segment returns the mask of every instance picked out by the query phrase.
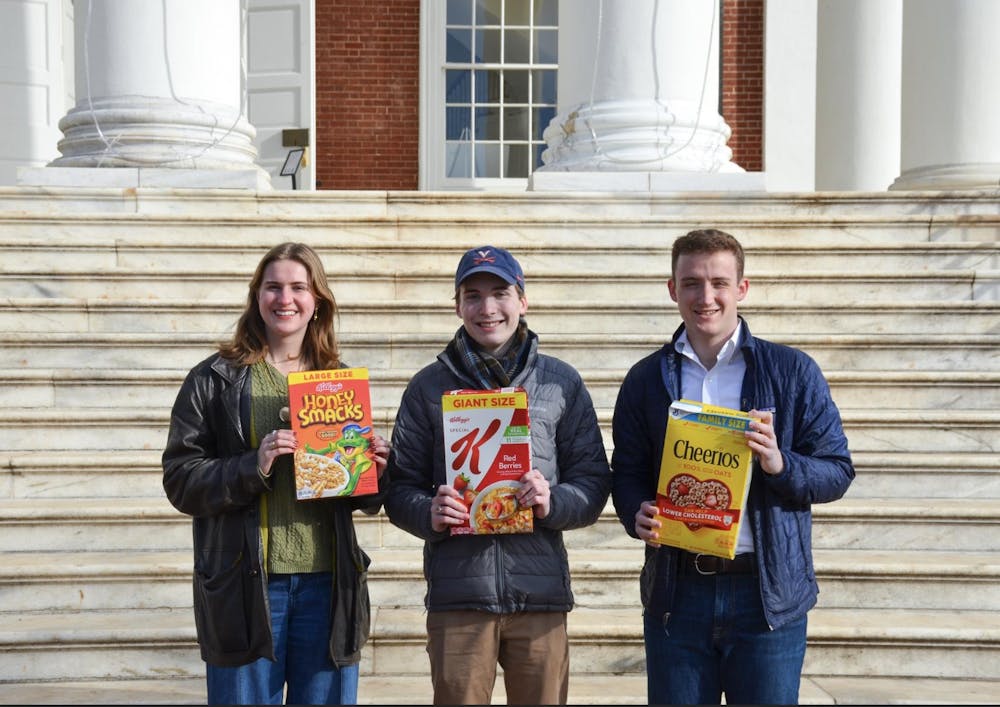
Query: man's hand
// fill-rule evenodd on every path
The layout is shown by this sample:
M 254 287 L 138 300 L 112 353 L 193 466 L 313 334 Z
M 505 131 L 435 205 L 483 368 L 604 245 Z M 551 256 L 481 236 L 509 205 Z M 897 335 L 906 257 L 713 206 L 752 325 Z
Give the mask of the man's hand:
M 773 413 L 768 411 L 763 412 L 752 410 L 748 413 L 752 419 L 749 428 L 745 434 L 749 446 L 759 461 L 762 470 L 766 473 L 772 475 L 780 474 L 784 468 L 782 454 L 778 447 L 773 425 Z
M 438 487 L 436 495 L 432 497 L 431 508 L 431 525 L 435 532 L 441 532 L 451 526 L 461 524 L 470 517 L 462 496 L 452 486 L 442 485 Z
M 637 536 L 651 546 L 658 547 L 659 530 L 661 524 L 657 517 L 657 507 L 654 501 L 644 501 L 641 505 L 635 517 L 636 523 L 635 528 Z
M 546 518 L 550 510 L 550 484 L 544 475 L 535 468 L 523 475 L 520 480 L 522 487 L 517 496 L 518 504 L 523 507 L 532 507 L 534 516 L 540 519 Z

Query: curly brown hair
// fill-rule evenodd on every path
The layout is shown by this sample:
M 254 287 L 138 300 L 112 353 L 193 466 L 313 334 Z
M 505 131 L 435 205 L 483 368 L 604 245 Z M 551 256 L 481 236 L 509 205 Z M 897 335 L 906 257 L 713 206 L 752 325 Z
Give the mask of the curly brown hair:
M 268 351 L 265 326 L 258 307 L 258 296 L 266 268 L 273 262 L 283 260 L 293 260 L 303 265 L 308 273 L 310 289 L 316 300 L 315 318 L 310 321 L 303 342 L 301 356 L 317 369 L 330 369 L 340 367 L 340 356 L 334 322 L 339 315 L 335 299 L 329 285 L 323 264 L 317 253 L 310 247 L 302 243 L 286 242 L 273 247 L 261 259 L 249 284 L 246 306 L 236 325 L 232 340 L 218 344 L 220 355 L 241 365 L 251 365 L 264 358 Z

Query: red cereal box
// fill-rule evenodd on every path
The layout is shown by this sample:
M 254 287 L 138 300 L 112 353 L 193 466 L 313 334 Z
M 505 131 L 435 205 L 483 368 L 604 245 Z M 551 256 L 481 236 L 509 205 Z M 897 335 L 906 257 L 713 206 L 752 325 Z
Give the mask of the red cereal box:
M 512 387 L 489 390 L 456 390 L 445 393 L 442 397 L 447 482 L 463 495 L 471 517 L 464 525 L 451 527 L 451 535 L 476 534 L 519 533 L 533 532 L 533 510 L 519 506 L 516 497 L 521 485 L 519 479 L 532 468 L 530 430 L 527 395 L 523 388 Z

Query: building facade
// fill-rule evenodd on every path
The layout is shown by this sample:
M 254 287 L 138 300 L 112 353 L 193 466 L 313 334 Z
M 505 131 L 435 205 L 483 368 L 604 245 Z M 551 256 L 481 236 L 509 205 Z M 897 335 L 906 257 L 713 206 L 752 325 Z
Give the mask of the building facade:
M 758 181 L 731 182 L 779 191 L 919 189 L 995 187 L 1000 181 L 1000 100 L 988 73 L 1000 52 L 990 33 L 1000 20 L 1000 6 L 990 0 L 391 0 L 225 0 L 208 13 L 198 0 L 17 0 L 3 4 L 4 61 L 0 62 L 0 88 L 8 96 L 0 154 L 0 183 L 16 184 L 20 167 L 65 166 L 261 170 L 275 189 L 402 190 L 525 190 L 538 173 L 620 174 L 608 188 L 625 185 L 622 174 L 680 174 L 664 188 L 684 183 L 683 175 L 756 174 Z M 293 178 L 281 173 L 292 148 L 305 147 Z M 728 184 L 705 178 L 704 189 Z

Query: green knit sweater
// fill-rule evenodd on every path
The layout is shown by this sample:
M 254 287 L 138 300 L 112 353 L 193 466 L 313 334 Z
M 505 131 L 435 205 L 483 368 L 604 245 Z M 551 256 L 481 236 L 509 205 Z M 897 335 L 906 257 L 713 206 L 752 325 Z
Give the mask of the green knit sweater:
M 329 499 L 301 501 L 296 500 L 292 455 L 283 455 L 276 458 L 271 468 L 272 489 L 263 495 L 261 520 L 264 537 L 265 565 L 269 573 L 301 573 L 331 571 L 334 551 L 334 528 L 328 504 L 336 501 Z M 251 366 L 251 424 L 253 432 L 252 443 L 257 447 L 261 438 L 274 429 L 290 429 L 290 424 L 280 418 L 281 409 L 289 406 L 287 378 L 264 360 Z

